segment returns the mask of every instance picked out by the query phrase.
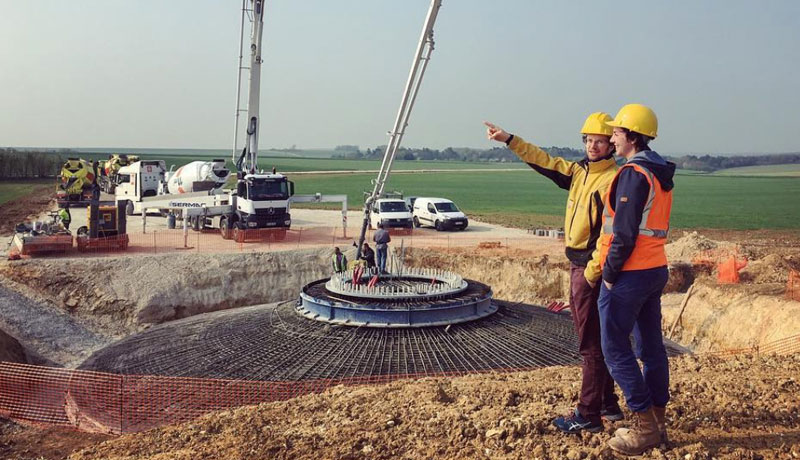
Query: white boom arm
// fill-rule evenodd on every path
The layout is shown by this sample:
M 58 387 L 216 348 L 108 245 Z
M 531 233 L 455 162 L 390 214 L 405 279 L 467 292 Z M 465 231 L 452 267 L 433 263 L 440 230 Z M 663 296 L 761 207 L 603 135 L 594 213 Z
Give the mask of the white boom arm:
M 254 174 L 257 170 L 257 159 L 259 128 L 259 107 L 262 52 L 263 19 L 265 4 L 265 0 L 243 0 L 242 9 L 242 27 L 240 41 L 239 74 L 237 85 L 237 99 L 236 118 L 234 130 L 234 146 L 233 153 L 235 157 L 237 150 L 238 126 L 240 110 L 241 70 L 249 70 L 249 86 L 248 97 L 246 138 L 244 147 L 238 159 L 234 159 L 237 170 L 241 173 L 248 174 Z M 249 67 L 242 67 L 244 24 L 244 17 L 248 12 L 252 14 L 251 21 L 252 26 L 251 30 L 250 47 L 251 54 Z M 247 9 L 247 3 L 251 5 Z
M 382 195 L 387 180 L 398 148 L 400 144 L 412 110 L 425 71 L 434 47 L 433 29 L 442 1 L 438 0 L 432 0 L 422 31 L 421 37 L 416 51 L 393 129 L 389 132 L 390 137 L 377 178 L 373 182 L 374 187 L 371 195 L 365 200 L 364 211 L 364 218 L 357 249 L 357 257 L 360 257 L 367 227 L 369 223 L 371 208 L 372 204 Z

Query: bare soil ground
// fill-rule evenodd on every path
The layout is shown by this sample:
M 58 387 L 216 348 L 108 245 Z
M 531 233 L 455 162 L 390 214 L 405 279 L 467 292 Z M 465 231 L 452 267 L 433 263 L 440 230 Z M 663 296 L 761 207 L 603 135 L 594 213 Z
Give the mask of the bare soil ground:
M 13 200 L 0 205 L 0 236 L 12 235 L 16 225 L 32 217 L 40 215 L 42 212 L 56 208 L 55 200 L 54 185 L 43 185 L 34 189 L 33 193 Z
M 102 442 L 112 437 L 100 434 L 83 433 L 68 429 L 48 427 L 34 427 L 22 426 L 0 417 L 0 458 L 7 460 L 61 460 L 66 458 L 70 453 Z

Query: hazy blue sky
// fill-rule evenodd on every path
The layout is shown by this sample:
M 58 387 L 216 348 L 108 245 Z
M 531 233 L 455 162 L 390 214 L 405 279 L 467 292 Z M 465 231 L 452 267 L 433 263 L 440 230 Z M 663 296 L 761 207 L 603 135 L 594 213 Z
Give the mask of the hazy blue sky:
M 403 146 L 489 146 L 481 122 L 488 119 L 540 145 L 579 146 L 578 130 L 587 113 L 602 110 L 614 113 L 627 102 L 639 102 L 652 106 L 660 118 L 660 135 L 651 147 L 667 153 L 700 152 L 783 152 L 800 150 L 800 1 L 675 0 L 671 1 L 511 1 L 445 0 L 435 28 L 436 46 Z M 232 142 L 240 0 L 0 0 L 0 146 L 228 148 Z M 311 148 L 350 144 L 371 147 L 386 143 L 430 0 L 268 0 L 265 22 L 261 146 Z

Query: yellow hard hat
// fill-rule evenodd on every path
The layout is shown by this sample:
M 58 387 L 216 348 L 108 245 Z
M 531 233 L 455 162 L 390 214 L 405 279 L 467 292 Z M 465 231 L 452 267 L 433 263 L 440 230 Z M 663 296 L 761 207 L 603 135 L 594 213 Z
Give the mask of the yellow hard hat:
M 610 115 L 604 112 L 596 112 L 589 115 L 586 119 L 581 130 L 581 134 L 593 134 L 609 136 L 609 137 L 613 134 L 613 130 L 607 123 L 611 121 L 612 119 Z
M 607 126 L 625 128 L 631 131 L 639 133 L 653 138 L 657 138 L 658 121 L 655 113 L 649 107 L 639 104 L 627 104 L 620 109 L 613 121 L 607 122 Z

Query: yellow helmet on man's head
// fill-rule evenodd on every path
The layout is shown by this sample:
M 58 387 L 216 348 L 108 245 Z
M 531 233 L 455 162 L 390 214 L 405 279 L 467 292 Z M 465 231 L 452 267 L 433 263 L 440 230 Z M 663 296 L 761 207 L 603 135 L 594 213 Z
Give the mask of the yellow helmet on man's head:
M 610 115 L 604 112 L 596 112 L 589 115 L 586 119 L 581 130 L 581 134 L 585 135 L 590 134 L 604 135 L 610 137 L 613 133 L 613 129 L 606 124 L 612 120 Z
M 620 109 L 614 120 L 606 123 L 609 127 L 621 127 L 644 135 L 653 138 L 657 138 L 658 121 L 655 113 L 649 107 L 639 104 L 627 104 Z

